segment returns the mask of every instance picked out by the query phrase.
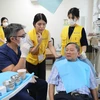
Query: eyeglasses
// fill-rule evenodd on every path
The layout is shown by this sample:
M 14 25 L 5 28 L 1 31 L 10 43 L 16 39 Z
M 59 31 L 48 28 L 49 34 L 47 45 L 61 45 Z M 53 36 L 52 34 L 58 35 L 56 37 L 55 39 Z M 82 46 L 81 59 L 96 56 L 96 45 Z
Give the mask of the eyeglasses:
M 26 34 L 27 33 L 24 34 L 20 36 L 12 36 L 15 37 L 25 38 Z

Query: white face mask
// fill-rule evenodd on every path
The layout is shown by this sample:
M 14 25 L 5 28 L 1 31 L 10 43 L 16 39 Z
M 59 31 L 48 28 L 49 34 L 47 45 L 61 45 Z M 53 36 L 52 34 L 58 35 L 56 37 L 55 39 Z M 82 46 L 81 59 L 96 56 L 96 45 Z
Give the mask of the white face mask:
M 26 42 L 26 38 L 20 38 L 20 46 L 24 44 Z
M 7 27 L 8 25 L 7 21 L 6 23 L 5 21 L 3 24 L 4 27 Z
M 70 18 L 68 22 L 69 24 L 70 25 L 72 26 L 76 24 L 76 20 L 71 19 Z
M 23 45 L 26 41 L 26 38 L 20 38 L 20 43 L 17 43 L 18 47 L 19 46 Z

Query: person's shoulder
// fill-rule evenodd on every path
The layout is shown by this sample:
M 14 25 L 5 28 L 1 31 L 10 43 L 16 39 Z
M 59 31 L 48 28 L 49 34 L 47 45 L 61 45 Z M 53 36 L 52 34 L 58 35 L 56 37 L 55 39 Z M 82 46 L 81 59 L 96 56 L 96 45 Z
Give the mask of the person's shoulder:
M 5 59 L 8 55 L 9 54 L 10 55 L 9 51 L 5 43 L 4 45 L 0 46 L 0 61 L 5 60 Z
M 63 30 L 69 28 L 71 26 L 68 25 L 66 26 L 65 27 L 64 25 Z
M 0 53 L 5 53 L 6 54 L 8 52 L 9 48 L 8 49 L 7 44 L 2 44 L 4 45 L 0 46 Z
M 65 56 L 63 56 L 61 57 L 57 59 L 56 59 L 55 63 L 57 63 L 61 62 L 66 59 Z
M 70 29 L 69 28 L 68 24 L 66 27 L 65 25 L 62 29 L 61 36 L 63 36 L 65 35 L 66 31 L 66 30 Z M 64 35 L 63 35 L 63 34 L 64 34 Z
M 0 26 L 0 32 L 3 32 L 3 28 L 4 27 Z
M 43 34 L 48 35 L 46 36 L 50 36 L 50 34 L 49 30 L 45 29 L 44 28 Z
M 45 32 L 49 33 L 49 30 L 48 29 L 44 29 L 44 33 Z
M 89 68 L 91 67 L 87 64 L 87 63 L 82 60 L 79 59 L 77 60 L 80 65 L 82 65 L 82 67 L 85 66 L 83 67 Z
M 76 26 L 81 28 L 85 28 L 82 26 L 77 24 Z
M 3 26 L 0 26 L 0 30 L 2 27 Z
M 28 34 L 33 33 L 33 32 L 35 29 L 36 28 L 32 28 L 32 29 L 28 31 Z
M 2 44 L 4 45 L 0 46 L 0 49 L 7 48 L 7 45 L 6 44 Z

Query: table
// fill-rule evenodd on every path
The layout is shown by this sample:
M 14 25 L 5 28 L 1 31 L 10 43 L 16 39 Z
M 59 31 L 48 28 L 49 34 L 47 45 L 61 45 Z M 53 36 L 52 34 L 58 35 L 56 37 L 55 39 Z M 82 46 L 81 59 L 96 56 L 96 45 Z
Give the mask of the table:
M 54 56 L 49 49 L 48 47 L 46 50 L 46 60 L 52 59 L 53 61 L 54 64 L 55 58 Z
M 34 73 L 30 74 L 26 74 L 26 76 L 25 80 L 23 80 L 21 84 L 18 86 L 16 86 L 16 88 L 14 90 L 10 91 L 5 94 L 1 96 L 0 95 L 0 100 L 8 100 L 15 95 L 22 89 L 32 80 L 32 75 L 33 77 Z M 8 71 L 10 72 L 4 72 L 0 74 L 0 84 L 1 86 L 3 81 L 8 79 L 13 75 L 17 74 L 17 72 L 12 72 Z M 2 80 L 2 75 L 3 76 L 6 76 L 4 77 L 3 78 Z
M 52 59 L 53 61 L 54 64 L 55 58 L 53 54 L 52 54 L 49 48 L 47 48 L 46 51 L 46 60 Z M 56 48 L 56 53 L 59 54 L 60 54 L 61 50 L 59 47 L 57 50 Z

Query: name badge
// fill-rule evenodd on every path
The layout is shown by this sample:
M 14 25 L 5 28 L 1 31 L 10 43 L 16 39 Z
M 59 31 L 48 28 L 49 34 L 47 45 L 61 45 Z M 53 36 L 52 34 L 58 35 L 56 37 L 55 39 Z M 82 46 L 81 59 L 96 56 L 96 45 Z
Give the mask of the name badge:
M 44 59 L 44 55 L 42 54 L 40 55 L 38 55 L 38 60 L 41 61 Z

